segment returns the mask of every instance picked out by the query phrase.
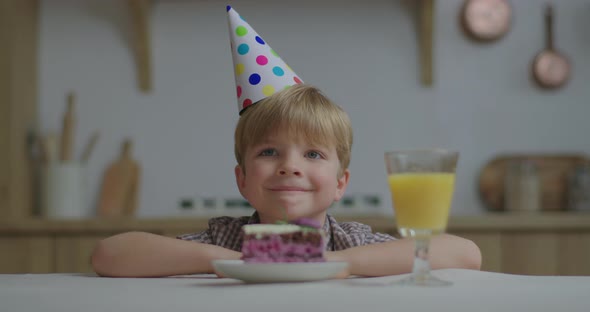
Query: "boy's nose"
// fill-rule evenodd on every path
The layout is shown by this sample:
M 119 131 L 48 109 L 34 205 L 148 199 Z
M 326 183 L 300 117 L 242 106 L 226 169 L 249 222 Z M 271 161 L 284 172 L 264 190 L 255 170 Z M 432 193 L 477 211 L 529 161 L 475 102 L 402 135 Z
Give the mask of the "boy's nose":
M 301 176 L 302 173 L 295 162 L 291 159 L 286 159 L 281 165 L 278 169 L 277 174 L 282 176 L 289 175 Z
M 282 176 L 289 175 L 301 176 L 301 172 L 299 170 L 293 169 L 289 169 L 283 168 L 278 171 L 279 175 L 284 175 Z

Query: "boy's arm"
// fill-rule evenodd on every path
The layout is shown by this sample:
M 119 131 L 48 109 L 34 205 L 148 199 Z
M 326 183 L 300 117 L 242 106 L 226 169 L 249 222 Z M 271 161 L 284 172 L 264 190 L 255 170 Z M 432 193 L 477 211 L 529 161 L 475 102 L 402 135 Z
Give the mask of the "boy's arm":
M 240 259 L 241 253 L 218 246 L 166 237 L 144 232 L 129 232 L 110 237 L 100 241 L 96 246 L 92 254 L 91 261 L 93 268 L 98 275 L 116 277 L 153 277 L 202 273 L 213 273 L 213 268 L 210 260 L 221 259 Z
M 411 273 L 414 259 L 414 242 L 411 238 L 398 240 L 355 247 L 344 250 L 332 252 L 327 252 L 326 257 L 328 261 L 345 261 L 349 263 L 349 268 L 347 273 L 351 275 L 370 276 L 378 276 L 393 275 L 405 273 Z M 472 241 L 455 236 L 446 234 L 442 234 L 433 237 L 430 242 L 429 255 L 430 264 L 432 269 L 453 268 L 459 268 L 479 270 L 481 265 L 481 254 L 479 248 Z

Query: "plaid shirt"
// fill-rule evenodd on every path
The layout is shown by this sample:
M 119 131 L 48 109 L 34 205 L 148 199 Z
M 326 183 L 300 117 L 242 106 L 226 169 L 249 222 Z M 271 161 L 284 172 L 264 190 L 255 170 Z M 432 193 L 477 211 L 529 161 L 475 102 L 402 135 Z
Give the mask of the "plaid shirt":
M 243 225 L 260 223 L 258 215 L 256 211 L 251 217 L 245 216 L 237 218 L 226 216 L 209 219 L 209 228 L 204 231 L 196 233 L 180 235 L 177 238 L 184 240 L 216 245 L 236 251 L 241 251 L 243 236 L 241 229 Z M 346 222 L 338 223 L 332 216 L 327 215 L 326 220 L 323 226 L 327 241 L 326 248 L 327 251 L 337 251 L 347 249 L 353 247 L 395 240 L 395 237 L 382 233 L 373 233 L 370 226 L 356 222 Z

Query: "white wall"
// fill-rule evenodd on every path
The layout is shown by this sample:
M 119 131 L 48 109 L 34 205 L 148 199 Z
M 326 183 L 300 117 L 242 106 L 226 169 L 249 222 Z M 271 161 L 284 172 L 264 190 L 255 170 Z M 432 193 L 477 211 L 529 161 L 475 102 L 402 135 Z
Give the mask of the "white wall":
M 460 31 L 457 20 L 462 0 L 436 0 L 435 85 L 426 89 L 418 83 L 417 45 L 411 1 L 387 0 L 346 1 L 326 0 L 275 1 L 271 0 L 228 1 L 306 82 L 317 85 L 350 113 L 355 130 L 349 194 L 378 193 L 384 197 L 383 213 L 391 214 L 383 161 L 383 150 L 434 146 L 455 148 L 462 151 L 452 214 L 476 214 L 485 211 L 477 195 L 476 183 L 479 170 L 489 159 L 502 152 L 590 152 L 590 125 L 587 121 L 590 111 L 590 1 L 563 0 L 555 3 L 556 46 L 568 55 L 573 63 L 573 78 L 566 87 L 556 92 L 541 91 L 529 79 L 529 68 L 532 58 L 544 46 L 543 19 L 544 1 L 511 1 L 514 8 L 513 30 L 500 41 L 484 45 L 471 42 Z M 144 167 L 139 216 L 177 215 L 178 198 L 203 194 L 215 196 L 238 197 L 233 175 L 233 128 L 238 117 L 224 1 L 215 0 L 153 1 L 152 33 L 154 92 L 148 95 L 140 93 L 136 86 L 134 63 L 128 40 L 130 33 L 125 2 L 116 0 L 44 0 L 42 4 L 40 28 L 40 109 L 42 130 L 59 130 L 66 92 L 73 90 L 78 94 L 79 120 L 76 147 L 78 154 L 92 130 L 100 129 L 102 138 L 88 168 L 90 187 L 95 201 L 103 169 L 117 155 L 120 142 L 127 135 L 135 140 L 135 155 Z

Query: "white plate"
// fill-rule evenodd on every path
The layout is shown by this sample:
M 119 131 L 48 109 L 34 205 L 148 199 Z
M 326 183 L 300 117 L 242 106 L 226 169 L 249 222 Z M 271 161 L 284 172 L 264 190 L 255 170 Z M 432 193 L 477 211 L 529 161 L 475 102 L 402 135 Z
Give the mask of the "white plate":
M 228 277 L 241 280 L 248 283 L 296 282 L 315 281 L 329 279 L 334 277 L 349 265 L 345 262 L 330 262 L 296 263 L 245 263 L 241 260 L 216 260 L 211 262 L 216 270 Z

